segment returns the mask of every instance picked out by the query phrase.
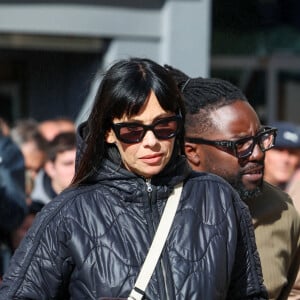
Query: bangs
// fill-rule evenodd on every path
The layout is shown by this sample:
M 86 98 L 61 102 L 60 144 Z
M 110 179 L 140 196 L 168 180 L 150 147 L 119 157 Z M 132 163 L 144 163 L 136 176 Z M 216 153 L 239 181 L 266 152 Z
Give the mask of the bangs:
M 138 82 L 134 82 L 136 84 L 128 83 L 124 89 L 124 85 L 118 89 L 116 91 L 112 96 L 113 102 L 114 104 L 111 108 L 111 118 L 121 118 L 125 115 L 131 117 L 137 115 L 148 100 L 152 91 L 157 98 L 160 105 L 165 111 L 179 113 L 180 109 L 178 105 L 178 94 L 176 93 L 176 89 L 170 89 L 166 83 L 160 81 L 156 81 L 152 82 L 148 79 L 141 78 L 143 79 Z

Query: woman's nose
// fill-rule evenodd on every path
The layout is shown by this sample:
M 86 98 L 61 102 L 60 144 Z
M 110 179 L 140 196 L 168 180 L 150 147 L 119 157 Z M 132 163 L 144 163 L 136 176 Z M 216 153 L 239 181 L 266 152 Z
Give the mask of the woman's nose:
M 149 145 L 150 147 L 156 145 L 158 141 L 158 140 L 154 134 L 153 131 L 149 130 L 148 130 L 145 135 L 143 139 L 143 144 L 145 145 Z

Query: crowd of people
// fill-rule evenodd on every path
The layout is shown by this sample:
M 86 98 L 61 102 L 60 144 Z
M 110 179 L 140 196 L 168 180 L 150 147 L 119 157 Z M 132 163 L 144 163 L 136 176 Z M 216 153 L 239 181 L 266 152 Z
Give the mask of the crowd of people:
M 1 207 L 5 205 L 4 216 L 1 221 L 10 226 L 0 231 L 1 233 L 0 273 L 1 277 L 7 268 L 11 257 L 32 224 L 37 213 L 50 201 L 70 184 L 75 172 L 76 135 L 75 130 L 75 123 L 70 119 L 61 117 L 39 122 L 33 119 L 26 119 L 18 120 L 13 126 L 9 126 L 5 120 L 1 118 L 1 127 L 0 140 L 7 145 L 1 154 L 1 161 L 4 165 L 0 171 L 1 180 L 7 189 L 10 188 L 13 192 L 13 200 L 18 203 L 22 209 L 22 214 L 20 215 L 18 207 L 11 207 L 7 205 L 7 197 L 1 189 L 1 202 Z M 14 155 L 13 160 L 8 155 Z
M 0 222 L 1 242 L 1 270 L 4 274 L 0 289 L 0 299 L 170 299 L 213 299 L 256 299 L 291 300 L 300 299 L 300 214 L 300 130 L 297 124 L 286 122 L 263 124 L 243 92 L 230 82 L 217 78 L 193 78 L 172 66 L 162 66 L 151 60 L 143 58 L 121 59 L 108 69 L 101 82 L 89 118 L 77 128 L 71 119 L 59 118 L 37 122 L 33 120 L 20 120 L 11 128 L 3 127 L 0 143 L 0 177 L 9 180 L 9 185 L 1 181 L 1 215 L 10 225 Z M 164 210 L 168 207 L 173 192 L 179 185 L 183 185 L 178 206 L 159 259 L 145 286 L 141 286 L 138 277 L 154 238 L 159 232 Z M 14 155 L 14 159 L 2 155 L 2 140 L 10 145 L 9 155 Z M 13 169 L 19 172 L 3 173 Z

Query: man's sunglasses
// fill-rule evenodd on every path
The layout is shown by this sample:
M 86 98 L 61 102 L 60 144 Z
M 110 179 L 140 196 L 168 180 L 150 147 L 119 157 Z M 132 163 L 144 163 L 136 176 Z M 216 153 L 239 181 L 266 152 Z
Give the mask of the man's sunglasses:
M 152 131 L 157 139 L 161 140 L 165 140 L 170 139 L 176 136 L 180 132 L 182 125 L 182 120 L 181 116 L 177 115 L 160 119 L 152 124 L 146 125 L 139 123 L 134 122 L 112 123 L 112 128 L 116 136 L 121 142 L 129 144 L 137 143 L 142 141 L 145 135 L 148 130 Z
M 234 141 L 225 140 L 215 141 L 203 139 L 201 138 L 187 137 L 184 139 L 188 142 L 199 144 L 204 144 L 213 146 L 223 151 L 233 155 L 240 159 L 248 157 L 253 153 L 253 150 L 256 144 L 260 147 L 261 151 L 264 152 L 274 147 L 275 146 L 275 142 L 277 130 L 276 128 L 268 127 L 265 126 L 254 136 L 247 137 Z

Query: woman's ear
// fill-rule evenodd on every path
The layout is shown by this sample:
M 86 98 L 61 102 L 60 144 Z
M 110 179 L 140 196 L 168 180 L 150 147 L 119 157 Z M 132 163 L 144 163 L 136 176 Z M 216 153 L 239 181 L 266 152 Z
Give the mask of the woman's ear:
M 194 143 L 185 142 L 184 149 L 185 147 L 185 154 L 188 160 L 188 161 L 194 170 L 198 170 L 200 168 L 201 160 L 199 150 L 199 145 L 198 145 Z
M 115 134 L 111 128 L 106 134 L 105 137 L 106 142 L 112 144 L 116 142 L 116 138 Z

